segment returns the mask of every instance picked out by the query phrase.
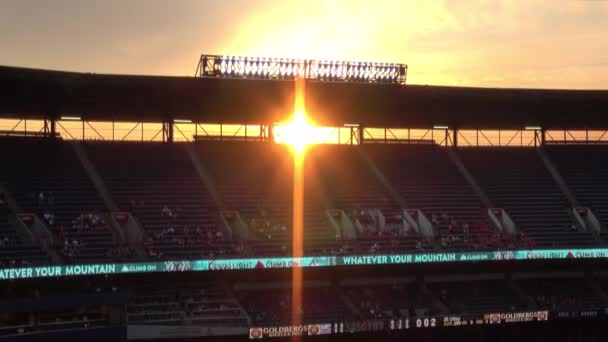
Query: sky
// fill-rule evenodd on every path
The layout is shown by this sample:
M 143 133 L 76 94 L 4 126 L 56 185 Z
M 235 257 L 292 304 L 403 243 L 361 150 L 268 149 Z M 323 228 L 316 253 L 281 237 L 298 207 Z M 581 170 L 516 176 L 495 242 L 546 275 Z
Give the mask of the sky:
M 443 1 L 371 0 L 213 0 L 0 0 L 0 65 L 101 73 L 193 76 L 201 53 L 277 57 L 288 57 L 407 63 L 409 84 L 498 87 L 608 89 L 608 1 L 532 0 L 447 0 Z

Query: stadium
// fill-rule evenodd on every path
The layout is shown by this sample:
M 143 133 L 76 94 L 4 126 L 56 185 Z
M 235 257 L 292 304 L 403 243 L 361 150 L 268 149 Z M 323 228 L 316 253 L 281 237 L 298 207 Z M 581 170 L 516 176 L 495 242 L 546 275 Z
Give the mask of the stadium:
M 397 339 L 508 341 L 525 336 L 534 340 L 603 341 L 608 313 L 608 163 L 608 91 L 520 89 L 406 85 L 407 66 L 399 64 L 228 57 L 201 55 L 195 77 L 136 76 L 81 73 L 0 66 L 0 290 L 0 339 L 20 341 L 193 340 L 340 340 Z

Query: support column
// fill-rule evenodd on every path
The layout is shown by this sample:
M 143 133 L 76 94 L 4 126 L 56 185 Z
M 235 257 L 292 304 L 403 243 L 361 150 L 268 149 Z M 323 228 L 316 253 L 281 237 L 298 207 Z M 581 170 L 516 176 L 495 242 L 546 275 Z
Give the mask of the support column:
M 275 142 L 274 138 L 273 129 L 273 125 L 271 124 L 269 124 L 267 125 L 268 129 L 268 136 L 266 137 L 267 141 L 273 143 Z
M 56 120 L 53 118 L 49 119 L 45 119 L 44 125 L 45 133 L 47 133 L 50 137 L 54 137 L 53 138 L 57 136 L 56 131 Z
M 359 143 L 360 145 L 364 143 L 364 128 L 363 126 L 359 126 L 358 135 L 359 135 L 358 140 L 359 138 Z
M 543 128 L 541 131 L 541 142 L 542 146 L 545 146 L 546 142 L 546 130 Z
M 164 142 L 168 143 L 172 143 L 174 140 L 174 123 L 170 122 L 163 122 L 163 138 Z

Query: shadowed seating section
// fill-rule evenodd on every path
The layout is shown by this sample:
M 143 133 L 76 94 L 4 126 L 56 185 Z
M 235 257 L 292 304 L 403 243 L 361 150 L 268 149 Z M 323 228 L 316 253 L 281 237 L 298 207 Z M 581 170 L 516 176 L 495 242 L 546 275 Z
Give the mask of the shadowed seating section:
M 210 283 L 196 284 L 192 283 L 186 284 L 176 284 L 171 289 L 154 287 L 139 289 L 131 299 L 127 307 L 127 319 L 129 324 L 189 325 L 220 326 L 247 326 L 246 316 L 236 299 L 227 292 L 221 283 Z
M 86 142 L 85 150 L 120 209 L 131 212 L 145 231 L 144 245 L 151 258 L 173 259 L 242 256 L 283 256 L 291 254 L 294 161 L 289 147 L 264 142 L 200 141 L 191 146 L 202 167 L 200 174 L 184 144 Z M 487 221 L 485 209 L 469 184 L 457 169 L 444 147 L 432 144 L 365 144 L 360 146 L 338 145 L 311 146 L 306 153 L 304 168 L 304 239 L 305 255 L 370 254 L 430 250 L 490 250 L 529 247 L 520 243 L 522 238 L 499 235 Z M 0 180 L 24 211 L 38 214 L 55 234 L 56 249 L 66 262 L 95 262 L 123 253 L 114 240 L 104 204 L 80 162 L 71 144 L 60 140 L 10 137 L 0 141 L 9 161 L 0 170 Z M 597 246 L 600 242 L 590 233 L 575 228 L 567 202 L 534 148 L 477 148 L 458 150 L 464 164 L 496 207 L 504 208 L 525 236 L 540 248 Z M 602 146 L 550 148 L 551 154 L 583 205 L 592 207 L 602 222 L 607 218 L 608 204 L 601 195 L 607 191 L 602 158 L 606 148 Z M 32 255 L 31 262 L 44 262 L 44 253 L 20 241 L 7 218 L 0 221 L 0 231 L 11 246 L 24 246 L 19 250 L 4 246 L 2 259 L 10 261 L 14 254 Z M 427 239 L 406 224 L 402 209 L 420 209 L 434 226 L 434 239 Z M 345 228 L 331 226 L 327 209 L 342 209 L 354 224 L 354 239 L 346 239 Z M 244 223 L 245 234 L 225 227 L 220 213 L 238 211 Z M 385 229 L 373 215 L 378 212 L 386 219 Z
M 342 285 L 341 288 L 358 312 L 358 317 L 362 319 L 371 318 L 407 317 L 419 315 L 431 314 L 432 303 L 428 295 L 422 293 L 415 282 L 408 283 Z
M 62 241 L 57 246 L 63 253 L 67 261 L 88 262 L 102 261 L 108 251 L 113 245 L 112 233 L 108 225 L 100 221 L 94 226 L 81 227 L 82 223 L 77 220 L 84 213 L 93 213 L 101 217 L 105 209 L 104 205 L 86 174 L 70 144 L 47 139 L 15 138 L 0 141 L 5 158 L 11 161 L 0 167 L 0 182 L 4 183 L 19 205 L 27 212 L 37 213 L 41 219 L 45 220 L 48 226 L 58 239 Z
M 510 288 L 505 280 L 499 280 L 463 281 L 428 282 L 428 286 L 439 299 L 449 308 L 451 313 L 481 314 L 495 311 L 502 312 L 521 311 L 527 309 L 527 302 L 521 298 Z
M 482 220 L 481 211 L 482 205 L 470 186 L 449 158 L 445 149 L 437 145 L 424 144 L 420 145 L 376 145 L 362 146 L 364 152 L 368 154 L 371 160 L 385 175 L 405 201 L 408 207 L 422 209 L 429 217 L 434 213 L 447 213 L 460 222 L 476 223 Z
M 465 166 L 476 178 L 480 185 L 497 207 L 504 208 L 510 215 L 518 229 L 524 231 L 529 237 L 535 241 L 537 247 L 546 248 L 556 247 L 591 246 L 598 243 L 590 233 L 576 231 L 571 228 L 573 222 L 570 215 L 568 203 L 543 163 L 536 150 L 532 148 L 483 148 L 467 149 L 463 148 L 459 150 Z
M 539 309 L 558 310 L 562 311 L 579 310 L 590 310 L 604 308 L 603 302 L 583 278 L 563 278 L 561 279 L 522 279 L 517 281 L 519 285 L 527 296 L 535 302 Z
M 244 309 L 249 313 L 253 323 L 263 325 L 282 324 L 286 324 L 291 321 L 292 303 L 291 299 L 292 293 L 291 287 L 275 287 L 271 288 L 241 290 L 235 293 Z M 328 286 L 314 286 L 304 284 L 302 290 L 302 304 L 293 309 L 300 311 L 303 322 L 312 323 L 326 323 L 350 315 L 350 311 L 339 297 L 336 289 Z
M 149 255 L 167 259 L 174 258 L 198 258 L 223 255 L 232 253 L 232 249 L 218 227 L 218 210 L 204 186 L 183 146 L 152 143 L 105 143 L 86 144 L 89 156 L 104 180 L 119 208 L 133 213 L 145 230 Z
M 16 230 L 13 225 L 9 222 L 10 218 L 10 213 L 8 209 L 4 204 L 0 204 L 0 267 L 4 267 L 19 266 L 29 264 L 43 264 L 49 262 L 49 258 L 39 246 L 33 243 L 29 243 L 22 240 L 18 235 Z
M 406 232 L 399 228 L 382 230 L 375 221 L 371 220 L 365 213 L 369 210 L 378 209 L 386 217 L 393 215 L 399 215 L 400 207 L 381 183 L 371 169 L 364 161 L 361 155 L 360 146 L 312 146 L 307 155 L 306 181 L 307 190 L 315 195 L 318 200 L 305 204 L 311 208 L 314 202 L 321 203 L 327 209 L 342 209 L 350 218 L 353 223 L 358 219 L 362 226 L 362 231 L 356 230 L 357 241 L 347 243 L 357 252 L 364 253 L 387 252 L 391 250 L 399 249 L 413 250 L 419 237 L 414 231 Z M 345 238 L 336 232 L 337 238 L 329 235 L 327 239 L 341 240 Z M 340 254 L 349 252 L 343 247 Z
M 214 183 L 224 208 L 231 210 L 238 210 L 248 229 L 248 236 L 250 252 L 259 255 L 286 255 L 291 245 L 291 229 L 292 185 L 293 167 L 291 156 L 286 147 L 262 142 L 222 142 L 204 141 L 194 144 L 195 150 Z
M 608 199 L 605 194 L 608 194 L 608 146 L 600 145 L 602 146 L 585 145 L 587 146 L 550 146 L 546 148 L 568 186 L 582 206 L 591 208 L 599 221 L 605 226 L 608 222 Z
M 402 145 L 379 145 L 364 145 L 362 149 L 369 157 L 370 161 L 380 169 L 406 203 L 409 208 L 416 208 L 422 210 L 430 221 L 436 216 L 434 224 L 436 233 L 442 236 L 454 236 L 458 239 L 447 244 L 450 248 L 459 249 L 465 248 L 463 229 L 463 225 L 469 225 L 471 232 L 473 226 L 487 221 L 482 211 L 483 206 L 475 193 L 450 159 L 444 148 L 434 144 Z M 450 232 L 450 222 L 453 226 Z

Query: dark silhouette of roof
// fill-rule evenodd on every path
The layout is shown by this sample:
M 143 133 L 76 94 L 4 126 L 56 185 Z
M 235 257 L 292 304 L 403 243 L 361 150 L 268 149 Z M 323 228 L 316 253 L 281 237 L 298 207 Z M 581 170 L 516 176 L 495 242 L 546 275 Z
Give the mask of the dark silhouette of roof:
M 293 111 L 294 93 L 293 81 L 214 79 L 183 77 L 111 75 L 54 71 L 9 67 L 0 67 L 0 117 L 14 117 L 37 118 L 76 115 L 92 120 L 141 121 L 157 122 L 177 118 L 203 122 L 244 123 L 272 123 L 286 118 Z M 318 124 L 337 125 L 356 123 L 370 127 L 404 127 L 421 128 L 436 125 L 465 128 L 489 128 L 518 129 L 528 125 L 539 125 L 546 128 L 608 128 L 608 90 L 564 90 L 477 88 L 409 85 L 404 86 L 349 83 L 329 83 L 308 81 L 306 89 L 307 112 Z

